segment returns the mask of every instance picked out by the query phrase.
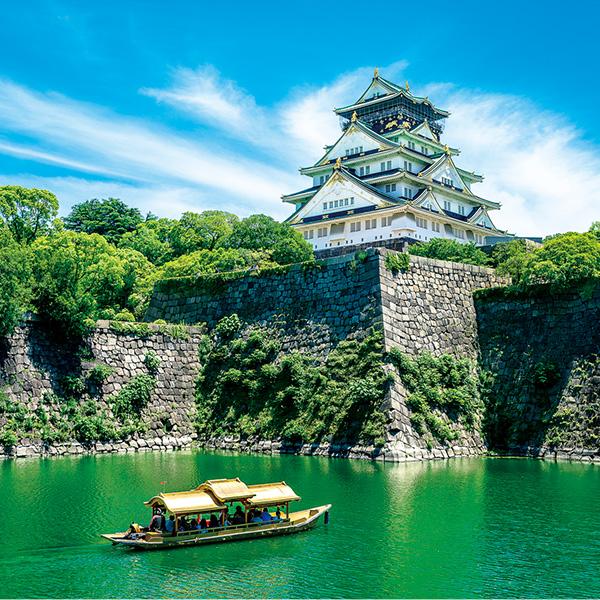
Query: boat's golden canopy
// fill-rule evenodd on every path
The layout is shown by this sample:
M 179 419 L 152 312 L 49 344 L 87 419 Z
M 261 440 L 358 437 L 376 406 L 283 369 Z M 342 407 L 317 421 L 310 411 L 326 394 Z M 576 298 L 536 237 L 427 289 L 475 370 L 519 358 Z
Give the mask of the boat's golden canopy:
M 291 487 L 285 484 L 285 482 L 274 483 L 253 485 L 248 486 L 248 489 L 255 495 L 248 499 L 248 505 L 252 507 L 263 507 L 274 506 L 288 502 L 302 499 L 294 493 Z
M 143 504 L 147 506 L 157 506 L 173 514 L 187 514 L 216 512 L 225 508 L 225 505 L 212 495 L 211 491 L 197 490 L 192 490 L 184 492 L 161 493 Z
M 196 490 L 201 490 L 210 491 L 216 498 L 222 502 L 230 502 L 238 500 L 247 499 L 252 497 L 256 494 L 249 489 L 247 485 L 238 478 L 234 479 L 225 479 L 209 480 L 199 486 Z

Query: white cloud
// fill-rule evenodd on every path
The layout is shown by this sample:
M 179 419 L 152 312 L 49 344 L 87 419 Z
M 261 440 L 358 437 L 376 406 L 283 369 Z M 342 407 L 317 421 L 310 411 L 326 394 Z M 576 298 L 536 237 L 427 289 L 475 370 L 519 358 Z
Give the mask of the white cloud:
M 165 180 L 177 185 L 196 186 L 206 194 L 212 193 L 215 203 L 235 199 L 238 204 L 254 205 L 256 210 L 266 210 L 278 205 L 281 192 L 296 185 L 296 179 L 292 173 L 220 146 L 215 142 L 203 143 L 148 125 L 133 118 L 120 116 L 97 107 L 75 102 L 57 94 L 39 94 L 0 79 L 0 129 L 21 136 L 27 136 L 30 157 L 37 156 L 41 161 L 62 164 L 88 172 L 99 172 L 112 177 L 117 176 L 126 181 L 141 181 L 165 184 Z M 17 156 L 24 156 L 23 143 L 19 146 L 10 143 L 3 146 L 4 151 Z
M 473 187 L 473 191 L 482 197 L 502 203 L 501 211 L 491 213 L 496 225 L 521 235 L 545 235 L 569 230 L 586 231 L 594 220 L 600 219 L 600 148 L 584 141 L 583 134 L 566 117 L 541 109 L 527 99 L 511 95 L 482 93 L 477 91 L 461 90 L 449 85 L 437 85 L 429 93 L 437 98 L 435 103 L 451 111 L 444 135 L 449 145 L 460 147 L 462 152 L 457 161 L 459 166 L 483 174 L 486 178 L 484 182 Z

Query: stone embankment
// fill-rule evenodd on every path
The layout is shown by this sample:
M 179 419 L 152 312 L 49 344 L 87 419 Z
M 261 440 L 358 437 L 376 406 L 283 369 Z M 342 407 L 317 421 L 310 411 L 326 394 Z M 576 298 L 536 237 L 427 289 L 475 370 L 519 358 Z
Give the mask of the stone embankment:
M 322 363 L 341 340 L 368 336 L 373 330 L 382 330 L 387 350 L 396 345 L 411 356 L 426 350 L 437 356 L 446 352 L 475 359 L 479 353 L 472 290 L 507 283 L 489 269 L 412 257 L 409 270 L 393 272 L 386 265 L 387 249 L 371 249 L 365 254 L 332 258 L 309 267 L 295 265 L 284 272 L 263 274 L 250 272 L 231 280 L 213 281 L 209 287 L 201 278 L 183 291 L 169 294 L 158 291 L 154 293 L 147 320 L 163 318 L 172 323 L 204 323 L 211 331 L 222 318 L 236 313 L 248 324 L 275 329 L 282 343 L 282 354 L 295 350 L 311 355 Z M 61 396 L 65 397 L 65 375 L 85 383 L 78 399 L 81 411 L 91 399 L 111 419 L 112 401 L 135 377 L 150 373 L 145 360 L 149 352 L 155 352 L 161 363 L 153 374 L 156 382 L 150 401 L 140 415 L 143 428 L 119 441 L 106 443 L 43 442 L 39 437 L 26 436 L 5 451 L 5 455 L 43 453 L 120 452 L 185 447 L 195 442 L 201 446 L 369 458 L 398 461 L 470 455 L 484 452 L 485 446 L 478 431 L 465 431 L 451 444 L 432 443 L 414 430 L 406 403 L 406 393 L 398 381 L 393 384 L 382 407 L 387 419 L 385 445 L 380 448 L 359 446 L 350 442 L 343 445 L 290 445 L 275 440 L 195 440 L 194 382 L 199 368 L 198 348 L 205 329 L 152 325 L 144 335 L 114 331 L 104 322 L 80 345 L 56 341 L 40 323 L 29 322 L 6 341 L 1 357 L 0 381 L 6 397 L 30 415 L 45 412 L 47 418 L 57 418 Z M 92 382 L 91 373 L 99 365 L 110 369 L 110 375 L 100 384 Z
M 155 292 L 147 319 L 164 318 L 172 323 L 185 322 L 191 327 L 149 324 L 146 331 L 118 332 L 103 322 L 80 344 L 55 339 L 40 322 L 28 321 L 0 347 L 0 382 L 3 403 L 27 422 L 28 417 L 61 421 L 68 395 L 78 416 L 85 415 L 90 402 L 110 421 L 115 408 L 114 399 L 138 376 L 151 375 L 155 382 L 151 397 L 139 414 L 139 427 L 116 441 L 98 442 L 91 437 L 90 442 L 55 441 L 43 442 L 39 435 L 25 434 L 1 452 L 0 456 L 19 456 L 168 450 L 193 446 L 225 449 L 400 461 L 475 455 L 486 451 L 480 414 L 475 428 L 464 428 L 453 442 L 439 443 L 419 434 L 413 426 L 406 391 L 399 380 L 393 382 L 380 409 L 386 414 L 385 444 L 379 448 L 352 443 L 293 444 L 278 440 L 226 437 L 199 440 L 196 433 L 195 383 L 200 366 L 199 349 L 203 338 L 224 317 L 236 313 L 249 325 L 273 329 L 281 342 L 281 355 L 294 350 L 311 355 L 322 364 L 341 340 L 365 337 L 375 330 L 382 331 L 386 350 L 395 346 L 411 357 L 428 350 L 434 357 L 447 353 L 477 361 L 491 377 L 486 419 L 487 442 L 511 454 L 578 459 L 597 462 L 600 434 L 600 291 L 587 296 L 579 291 L 522 298 L 472 296 L 475 289 L 502 286 L 508 282 L 487 269 L 411 256 L 408 271 L 392 271 L 386 265 L 387 249 L 370 249 L 366 254 L 331 258 L 311 267 L 293 266 L 284 272 L 248 273 L 206 286 L 201 279 L 173 293 Z M 91 376 L 99 366 L 109 370 L 101 383 Z M 150 351 L 159 358 L 159 365 L 151 370 L 147 359 Z M 65 391 L 74 380 L 80 383 L 76 394 Z M 7 411 L 0 418 L 0 430 L 12 417 Z
M 508 297 L 479 293 L 475 296 L 482 367 L 493 376 L 488 406 L 489 436 L 491 445 L 509 454 L 540 457 L 600 462 L 600 289 L 574 289 L 560 293 L 542 289 L 534 296 L 516 295 Z

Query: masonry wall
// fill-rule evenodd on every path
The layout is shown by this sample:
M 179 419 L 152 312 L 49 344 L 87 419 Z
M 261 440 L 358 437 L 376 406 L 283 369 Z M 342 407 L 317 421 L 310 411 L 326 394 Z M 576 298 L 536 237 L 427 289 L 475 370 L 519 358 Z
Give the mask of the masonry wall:
M 547 291 L 542 296 L 487 299 L 476 296 L 476 308 L 482 364 L 494 378 L 490 396 L 489 432 L 492 444 L 512 454 L 519 454 L 600 461 L 600 361 L 600 290 L 588 291 L 573 289 L 563 293 Z
M 91 451 L 106 452 L 145 449 L 162 449 L 190 445 L 195 436 L 193 425 L 194 415 L 194 384 L 198 367 L 198 344 L 201 334 L 199 328 L 190 328 L 187 332 L 190 339 L 182 340 L 160 333 L 158 326 L 150 326 L 154 333 L 146 338 L 112 332 L 107 322 L 100 322 L 94 332 L 81 343 L 71 342 L 58 338 L 38 321 L 29 319 L 8 338 L 3 340 L 0 350 L 0 391 L 3 397 L 26 407 L 29 414 L 34 414 L 40 408 L 49 414 L 59 409 L 65 395 L 62 382 L 65 376 L 77 377 L 85 382 L 85 390 L 77 399 L 82 406 L 89 400 L 97 401 L 101 409 L 110 411 L 108 399 L 116 394 L 137 375 L 150 373 L 144 359 L 149 350 L 155 351 L 161 362 L 157 370 L 152 374 L 156 380 L 156 387 L 142 417 L 147 430 L 141 435 L 130 436 L 115 443 L 98 443 L 85 447 L 77 441 L 47 446 L 39 439 L 24 436 L 13 449 L 5 448 L 4 454 L 19 456 L 46 454 L 81 453 Z M 88 381 L 89 374 L 96 365 L 103 365 L 112 369 L 111 375 L 101 385 Z M 63 399 L 49 403 L 48 395 Z M 0 427 L 4 424 L 6 416 L 0 416 Z
M 200 285 L 181 294 L 154 293 L 146 319 L 194 324 L 202 321 L 211 331 L 222 318 L 235 313 L 248 323 L 274 329 L 282 342 L 282 353 L 297 350 L 323 361 L 342 339 L 363 338 L 374 330 L 382 330 L 387 350 L 396 345 L 413 357 L 424 349 L 438 356 L 446 352 L 477 361 L 478 345 L 472 289 L 506 284 L 489 269 L 412 257 L 409 271 L 394 273 L 386 267 L 387 249 L 369 249 L 365 256 L 351 255 L 328 259 L 314 268 L 293 267 L 286 273 L 260 275 L 250 272 L 210 293 Z M 195 415 L 193 395 L 198 366 L 198 345 L 203 334 L 201 328 L 191 327 L 187 341 L 160 332 L 165 326 L 151 325 L 153 334 L 146 338 L 112 332 L 105 322 L 80 346 L 53 339 L 41 323 L 29 322 L 6 341 L 0 359 L 0 383 L 10 398 L 26 405 L 29 411 L 36 411 L 45 393 L 60 393 L 60 380 L 66 374 L 80 374 L 84 380 L 95 365 L 104 363 L 115 371 L 98 390 L 89 384 L 80 401 L 93 397 L 108 407 L 107 399 L 138 374 L 148 372 L 143 358 L 153 349 L 162 360 L 156 376 L 157 384 L 153 398 L 143 415 L 148 431 L 114 444 L 97 444 L 88 449 L 76 443 L 56 448 L 43 448 L 39 439 L 20 440 L 15 453 L 23 455 L 45 452 L 122 451 L 169 448 L 190 444 L 195 437 L 192 425 Z M 280 441 L 227 439 L 198 441 L 208 446 L 397 460 L 409 460 L 476 454 L 485 448 L 479 432 L 465 432 L 450 445 L 429 444 L 411 428 L 405 392 L 400 382 L 394 382 L 382 407 L 387 416 L 385 448 L 365 448 L 349 444 L 290 447 Z

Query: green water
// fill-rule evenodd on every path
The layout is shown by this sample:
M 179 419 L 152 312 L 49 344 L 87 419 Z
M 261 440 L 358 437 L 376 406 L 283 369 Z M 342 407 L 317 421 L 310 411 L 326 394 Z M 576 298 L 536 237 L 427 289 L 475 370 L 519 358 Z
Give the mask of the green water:
M 473 459 L 393 465 L 302 457 L 195 453 L 190 452 L 8 461 L 0 463 L 0 505 L 2 509 L 2 543 L 0 547 L 0 597 L 140 597 L 350 597 L 600 597 L 600 471 L 595 466 L 527 460 Z M 114 547 L 97 535 L 121 529 L 133 519 L 146 524 L 150 513 L 141 503 L 162 489 L 160 482 L 167 479 L 167 491 L 187 489 L 207 479 L 236 476 L 249 483 L 286 480 L 303 498 L 299 508 L 331 503 L 330 523 L 293 536 L 198 548 L 140 552 Z

